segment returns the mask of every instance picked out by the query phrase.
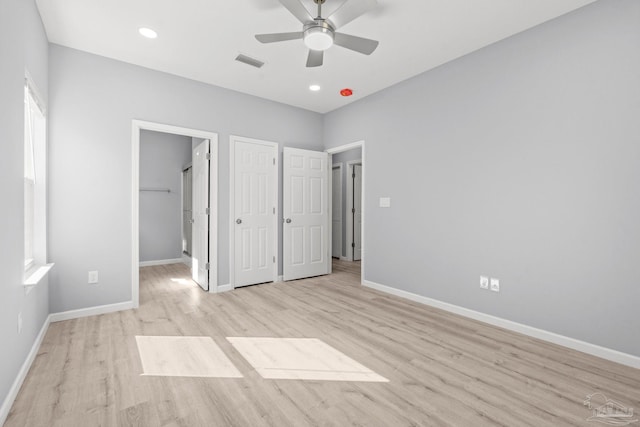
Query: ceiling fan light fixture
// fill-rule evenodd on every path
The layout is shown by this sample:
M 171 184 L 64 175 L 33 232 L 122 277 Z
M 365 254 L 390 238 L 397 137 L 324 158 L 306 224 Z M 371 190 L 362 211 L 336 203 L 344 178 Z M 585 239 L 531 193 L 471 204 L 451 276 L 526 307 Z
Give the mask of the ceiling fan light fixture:
M 313 27 L 306 29 L 304 33 L 304 43 L 309 49 L 319 51 L 323 51 L 329 48 L 333 45 L 334 41 L 334 35 L 333 31 L 329 28 L 325 26 L 313 26 Z

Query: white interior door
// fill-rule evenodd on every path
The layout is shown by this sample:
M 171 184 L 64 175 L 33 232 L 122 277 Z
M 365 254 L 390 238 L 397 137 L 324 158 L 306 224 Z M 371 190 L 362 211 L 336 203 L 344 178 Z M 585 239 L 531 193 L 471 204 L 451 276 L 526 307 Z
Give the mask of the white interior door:
M 361 260 L 362 245 L 361 241 L 362 223 L 362 165 L 355 164 L 353 168 L 354 184 L 353 182 L 354 192 L 353 190 L 354 198 L 353 204 L 354 208 L 354 218 L 353 222 L 354 226 L 353 235 L 353 255 L 354 261 Z
M 276 236 L 275 220 L 277 199 L 277 173 L 276 160 L 278 149 L 275 143 L 250 142 L 238 139 L 234 143 L 234 224 L 234 282 L 235 287 L 274 281 L 276 273 L 275 268 L 275 253 L 274 244 Z
M 342 257 L 342 167 L 338 166 L 333 168 L 332 179 L 332 256 L 338 258 Z
M 209 290 L 209 209 L 210 205 L 209 196 L 209 187 L 210 165 L 209 157 L 210 149 L 210 140 L 205 140 L 193 149 L 192 158 L 192 192 L 193 214 L 192 241 L 192 278 L 196 282 L 205 290 Z
M 324 152 L 318 152 L 284 147 L 284 156 L 283 174 L 283 214 L 285 221 L 283 225 L 283 280 L 291 280 L 327 274 L 330 270 L 330 257 L 328 249 L 329 234 L 328 185 L 329 176 L 328 169 L 328 154 Z

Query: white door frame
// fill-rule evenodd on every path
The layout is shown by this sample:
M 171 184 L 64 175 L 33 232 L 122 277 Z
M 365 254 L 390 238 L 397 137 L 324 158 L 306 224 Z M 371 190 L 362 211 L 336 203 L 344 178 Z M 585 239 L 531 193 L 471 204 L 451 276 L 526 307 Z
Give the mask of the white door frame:
M 210 139 L 210 151 L 213 159 L 218 159 L 218 133 L 140 120 L 132 120 L 132 137 L 131 218 L 132 240 L 131 238 L 132 298 L 133 308 L 139 308 L 139 191 L 140 185 L 139 181 L 140 169 L 140 134 L 142 130 L 146 130 L 206 139 Z M 210 186 L 209 185 L 211 214 L 209 218 L 210 241 L 209 260 L 215 260 L 215 274 L 211 274 L 209 280 L 209 292 L 214 293 L 218 291 L 218 273 L 219 269 L 217 252 L 218 236 L 218 163 L 211 163 Z
M 353 216 L 352 211 L 354 207 L 353 203 L 354 191 L 354 185 L 352 176 L 354 172 L 354 165 L 362 165 L 362 159 L 351 160 L 347 162 L 347 178 L 346 207 L 345 212 L 347 212 L 346 219 L 346 246 L 347 252 L 344 257 L 349 261 L 354 261 L 354 253 L 352 245 L 353 243 Z M 364 174 L 364 167 L 362 167 L 363 176 Z M 362 231 L 361 233 L 361 244 L 362 242 Z M 361 207 L 362 209 L 362 202 Z
M 229 170 L 229 179 L 230 183 L 229 192 L 229 285 L 231 289 L 235 289 L 235 218 L 235 147 L 234 145 L 236 141 L 257 144 L 267 146 L 275 149 L 275 165 L 273 175 L 273 181 L 275 186 L 274 197 L 274 204 L 276 211 L 273 220 L 274 233 L 273 240 L 275 261 L 273 264 L 273 283 L 278 281 L 279 254 L 278 249 L 278 218 L 280 217 L 279 196 L 280 189 L 279 178 L 279 143 L 234 135 L 230 135 L 229 142 L 229 151 L 230 155 Z
M 339 235 L 339 257 L 341 260 L 344 256 L 342 249 L 343 245 L 342 238 L 342 227 L 344 219 L 344 213 L 342 203 L 342 192 L 343 170 L 343 162 L 332 163 L 332 168 L 331 179 L 330 183 L 332 191 L 331 198 L 331 211 L 332 215 L 331 222 L 331 239 L 330 245 L 332 258 L 333 256 L 333 183 L 333 170 L 338 168 L 340 177 L 340 197 L 339 202 L 340 210 L 339 208 L 340 216 L 340 225 L 341 227 Z
M 363 165 L 362 170 L 362 219 L 361 242 L 362 247 L 361 274 L 361 284 L 364 284 L 365 278 L 366 247 L 365 244 L 365 219 L 366 207 L 365 201 L 366 167 L 366 159 L 365 140 L 354 142 L 327 149 L 326 152 L 333 155 L 342 152 L 357 148 L 361 148 L 361 159 L 360 163 Z M 332 198 L 328 199 L 332 201 Z

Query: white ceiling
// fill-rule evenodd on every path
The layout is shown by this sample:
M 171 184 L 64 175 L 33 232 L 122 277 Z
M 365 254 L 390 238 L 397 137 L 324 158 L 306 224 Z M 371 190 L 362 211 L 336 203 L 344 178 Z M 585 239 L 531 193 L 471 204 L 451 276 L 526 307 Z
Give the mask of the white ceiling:
M 379 0 L 379 7 L 339 29 L 340 32 L 380 40 L 380 46 L 370 57 L 335 46 L 326 51 L 323 67 L 305 68 L 307 51 L 301 40 L 263 45 L 253 38 L 255 34 L 300 31 L 302 25 L 276 0 L 36 0 L 50 41 L 62 45 L 322 113 L 328 112 L 432 68 L 595 1 L 595 0 Z M 266 63 L 260 70 L 233 60 L 240 53 L 259 59 Z M 138 27 L 153 28 L 160 35 L 154 41 L 138 35 Z M 323 15 L 327 16 L 345 0 L 326 0 Z M 355 94 L 349 98 L 339 96 L 339 89 L 351 87 Z M 315 15 L 315 5 L 312 0 L 301 0 Z M 323 88 L 318 92 L 310 92 L 308 88 L 314 82 Z

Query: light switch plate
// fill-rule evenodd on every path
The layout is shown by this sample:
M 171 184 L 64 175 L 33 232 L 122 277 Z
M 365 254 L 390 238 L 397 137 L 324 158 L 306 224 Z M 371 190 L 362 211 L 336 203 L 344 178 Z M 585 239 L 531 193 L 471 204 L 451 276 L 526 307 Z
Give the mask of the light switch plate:
M 380 197 L 379 202 L 379 207 L 388 208 L 390 207 L 391 203 L 390 198 L 388 197 Z
M 485 289 L 489 289 L 489 278 L 484 276 L 480 276 L 480 288 Z
M 490 281 L 490 287 L 491 291 L 498 292 L 500 291 L 500 288 L 499 279 L 491 278 Z

